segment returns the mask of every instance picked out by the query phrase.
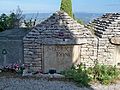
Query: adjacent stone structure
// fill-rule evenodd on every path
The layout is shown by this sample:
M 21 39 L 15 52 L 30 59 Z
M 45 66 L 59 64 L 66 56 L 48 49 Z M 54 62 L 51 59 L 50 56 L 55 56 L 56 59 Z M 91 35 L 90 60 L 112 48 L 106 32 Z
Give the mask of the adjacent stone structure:
M 120 60 L 119 59 L 120 56 L 119 49 L 120 51 L 119 46 L 115 46 L 118 44 L 114 44 L 115 42 L 115 38 L 114 40 L 111 38 L 116 37 L 120 37 L 120 14 L 118 13 L 109 13 L 102 16 L 103 17 L 94 20 L 91 24 L 94 28 L 94 33 L 97 37 L 98 39 L 97 43 L 98 41 L 98 59 L 96 59 L 100 62 L 98 63 L 101 63 L 109 65 L 115 65 L 119 67 Z M 115 43 L 119 43 L 118 41 Z
M 76 65 L 81 63 L 85 64 L 86 67 L 94 66 L 96 61 L 97 62 L 101 64 L 111 65 L 115 65 L 119 66 L 120 64 L 119 58 L 120 56 L 120 47 L 118 46 L 119 42 L 118 41 L 115 45 L 116 41 L 113 37 L 119 36 L 120 34 L 120 14 L 117 13 L 113 14 L 111 13 L 104 15 L 100 18 L 98 18 L 91 23 L 90 23 L 94 28 L 93 30 L 94 34 L 93 34 L 87 29 L 83 26 L 79 24 L 65 13 L 65 12 L 60 11 L 55 13 L 50 17 L 46 20 L 39 24 L 28 33 L 24 38 L 24 59 L 25 63 L 30 64 L 32 64 L 35 69 L 39 69 L 43 71 L 43 72 L 47 72 L 51 69 L 55 69 L 59 72 L 66 69 L 71 67 L 74 63 Z
M 23 63 L 31 65 L 34 70 L 40 70 L 45 73 L 49 72 L 49 70 L 54 69 L 58 72 L 62 71 L 69 68 L 74 64 L 76 65 L 82 63 L 87 67 L 94 66 L 96 61 L 97 62 L 101 64 L 111 65 L 115 65 L 118 67 L 120 67 L 120 37 L 120 14 L 116 13 L 112 14 L 113 13 L 106 14 L 101 17 L 94 20 L 90 25 L 94 28 L 92 32 L 83 26 L 78 23 L 73 19 L 66 13 L 62 11 L 57 11 L 59 12 L 54 13 L 47 19 L 34 27 L 31 31 L 27 30 L 14 30 L 2 32 L 0 34 L 0 53 L 1 51 L 0 58 L 0 64 L 9 63 Z
M 23 52 L 23 38 L 29 31 L 30 30 L 22 29 L 12 29 L 10 30 L 6 30 L 0 33 L 0 66 L 3 65 L 13 64 L 17 63 L 20 64 L 24 63 L 23 59 L 24 61 L 23 55 L 24 57 Z
M 89 55 L 87 58 L 87 52 L 90 51 L 90 55 L 92 55 L 94 54 L 94 50 L 92 50 L 94 42 L 94 38 L 90 31 L 85 28 L 84 27 L 84 26 L 77 23 L 77 21 L 73 20 L 67 13 L 60 11 L 59 11 L 55 13 L 46 20 L 42 22 L 39 24 L 28 33 L 24 38 L 24 60 L 26 64 L 32 64 L 35 69 L 40 69 L 44 72 L 48 72 L 50 69 L 54 69 L 58 71 L 59 72 L 66 69 L 71 67 L 74 64 L 79 64 L 83 59 L 83 61 L 89 59 Z M 90 45 L 87 47 L 88 43 Z M 88 49 L 89 47 L 89 50 Z

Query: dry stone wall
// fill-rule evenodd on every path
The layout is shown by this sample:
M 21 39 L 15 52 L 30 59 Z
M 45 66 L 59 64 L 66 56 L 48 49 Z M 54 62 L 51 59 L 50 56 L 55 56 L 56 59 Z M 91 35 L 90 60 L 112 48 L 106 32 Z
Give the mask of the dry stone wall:
M 79 60 L 78 58 L 79 63 L 76 64 L 82 63 L 86 65 L 86 67 L 90 67 L 95 65 L 95 61 L 99 61 L 97 62 L 101 64 L 112 65 L 116 65 L 117 63 L 117 61 L 115 59 L 115 45 L 113 45 L 110 43 L 108 38 L 98 38 L 98 39 L 94 37 L 90 37 L 92 38 L 85 38 L 87 39 L 87 43 L 86 44 L 78 45 L 80 48 L 78 48 L 78 51 L 71 51 L 71 53 L 75 55 L 76 58 L 78 56 Z M 36 67 L 35 70 L 38 66 L 38 69 L 42 69 L 42 65 L 44 67 L 45 64 L 45 68 L 48 68 L 43 70 L 46 71 L 48 71 L 50 65 L 52 65 L 54 61 L 52 60 L 59 60 L 54 58 L 56 57 L 57 56 L 53 56 L 57 53 L 59 58 L 63 59 L 62 58 L 61 56 L 58 55 L 64 55 L 62 53 L 64 53 L 64 49 L 61 53 L 56 52 L 56 53 L 52 52 L 49 51 L 52 49 L 47 49 L 52 47 L 51 45 L 43 46 L 40 40 L 35 39 L 27 37 L 28 39 L 29 40 L 25 39 L 24 42 L 24 60 L 26 64 L 32 64 L 34 68 L 35 67 Z M 64 58 L 63 60 L 67 61 L 67 59 L 70 60 L 72 58 L 71 63 L 72 61 L 74 65 L 74 62 L 73 57 L 71 57 L 67 58 L 63 57 Z M 57 63 L 53 65 L 53 67 L 58 66 L 58 63 Z M 71 62 L 65 62 L 70 64 L 69 65 L 73 65 L 71 64 L 70 63 Z M 46 58 L 46 56 L 47 55 L 50 57 Z M 59 47 L 63 48 L 62 47 L 61 44 Z M 65 65 L 67 66 L 65 63 L 64 65 L 65 67 Z M 59 71 L 62 69 L 58 69 Z M 48 61 L 48 63 L 45 63 L 46 62 Z M 50 61 L 52 64 L 49 63 Z M 71 55 L 70 52 L 69 54 Z M 78 54 L 79 52 L 79 55 L 77 55 Z M 73 46 L 75 46 L 74 44 Z M 74 54 L 75 52 L 76 54 Z M 52 56 L 53 58 L 51 58 Z M 43 59 L 43 63 L 42 61 Z M 64 70 L 63 68 L 62 70 Z
M 50 68 L 51 69 L 54 68 L 59 71 L 64 70 L 67 68 L 71 68 L 69 67 L 73 65 L 71 64 L 78 64 L 83 63 L 86 67 L 90 67 L 95 65 L 95 62 L 98 62 L 99 64 L 112 65 L 116 65 L 119 61 L 120 51 L 119 49 L 118 51 L 116 46 L 111 44 L 110 42 L 110 38 L 115 35 L 119 35 L 120 32 L 119 21 L 116 22 L 114 19 L 118 19 L 118 17 L 114 16 L 113 18 L 112 15 L 108 15 L 109 18 L 105 18 L 107 17 L 105 16 L 99 20 L 96 20 L 94 23 L 96 29 L 95 32 L 96 36 L 93 36 L 89 30 L 80 25 L 75 21 L 69 17 L 66 13 L 62 12 L 56 12 L 58 13 L 54 13 L 51 17 L 39 24 L 34 28 L 25 36 L 23 40 L 24 46 L 24 62 L 27 64 L 32 64 L 33 67 L 39 69 L 43 70 L 44 72 L 48 72 Z M 118 27 L 115 26 L 117 25 Z
M 96 39 L 94 38 L 87 38 L 87 43 L 82 45 L 81 46 L 81 51 L 80 49 L 81 55 L 80 59 L 81 57 L 81 63 L 85 64 L 87 68 L 88 67 L 95 65 L 94 64 L 95 59 L 96 61 L 96 52 L 97 54 L 96 50 L 97 52 L 96 47 Z
M 94 32 L 97 38 L 98 39 L 96 43 L 98 43 L 97 50 L 97 59 L 100 64 L 115 65 L 117 65 L 118 62 L 120 62 L 118 58 L 120 55 L 120 54 L 117 50 L 116 47 L 117 47 L 116 45 L 111 43 L 110 41 L 112 37 L 120 36 L 120 14 L 118 13 L 110 13 L 106 14 L 101 17 L 94 20 L 90 25 L 92 25 L 94 28 Z
M 31 64 L 34 69 L 37 70 L 39 69 L 42 70 L 42 65 L 43 51 L 43 45 L 41 45 L 41 41 L 39 40 L 38 39 L 39 33 L 38 32 L 33 30 L 34 31 L 31 31 L 28 35 L 27 33 L 26 38 L 25 36 L 23 41 L 24 47 L 24 63 L 30 65 Z
M 112 65 L 116 65 L 114 64 L 116 63 L 114 57 L 115 57 L 114 53 L 115 55 L 115 49 L 114 51 L 115 47 L 115 46 L 110 43 L 108 38 L 101 38 L 103 39 L 99 38 L 99 42 L 98 55 L 98 61 L 100 61 L 100 64 Z
M 93 67 L 97 61 L 99 64 L 110 65 L 117 65 L 117 61 L 118 62 L 120 61 L 114 57 L 116 57 L 116 46 L 111 44 L 112 43 L 110 43 L 108 38 L 101 38 L 103 39 L 99 38 L 89 38 L 87 39 L 88 43 L 87 44 L 81 45 L 81 51 L 80 49 L 81 53 L 81 58 L 80 56 L 81 63 L 85 64 L 87 68 L 88 67 Z

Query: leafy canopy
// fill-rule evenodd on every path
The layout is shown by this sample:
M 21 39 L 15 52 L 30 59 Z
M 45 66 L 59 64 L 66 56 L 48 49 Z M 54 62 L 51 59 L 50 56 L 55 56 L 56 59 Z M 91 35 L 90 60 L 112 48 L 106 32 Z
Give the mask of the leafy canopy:
M 70 0 L 62 0 L 61 3 L 61 5 L 60 10 L 65 12 L 69 14 L 68 15 L 72 17 L 73 19 L 72 6 L 72 1 Z
M 11 11 L 10 15 L 2 14 L 0 16 L 0 32 L 6 30 L 7 29 L 20 28 L 20 27 L 22 23 L 22 21 L 24 17 L 22 14 L 22 12 L 20 8 L 18 7 L 16 11 L 16 13 L 12 12 Z

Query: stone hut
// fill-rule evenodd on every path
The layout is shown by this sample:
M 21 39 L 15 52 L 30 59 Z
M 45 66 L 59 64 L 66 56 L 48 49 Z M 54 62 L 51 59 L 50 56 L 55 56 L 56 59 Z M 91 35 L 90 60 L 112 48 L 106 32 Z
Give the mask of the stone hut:
M 23 58 L 24 60 L 23 55 L 24 57 L 23 52 L 23 38 L 29 31 L 30 30 L 22 29 L 12 29 L 10 30 L 6 30 L 2 32 L 0 32 L 0 66 L 2 65 L 15 64 L 15 63 L 22 64 L 23 62 Z
M 94 28 L 94 34 L 96 35 L 98 46 L 97 53 L 98 55 L 97 59 L 99 62 L 100 63 L 106 64 L 109 65 L 116 65 L 118 68 L 120 65 L 120 47 L 118 45 L 119 43 L 117 39 L 119 39 L 120 35 L 120 13 L 108 13 L 106 14 L 101 17 L 94 20 L 90 25 L 92 25 Z
M 47 19 L 39 24 L 35 27 L 23 38 L 24 46 L 24 63 L 32 65 L 33 69 L 38 70 L 38 69 L 45 73 L 52 69 L 54 69 L 58 72 L 59 72 L 71 67 L 74 64 L 78 64 L 85 61 L 87 62 L 87 61 L 92 59 L 92 56 L 95 56 L 95 50 L 93 49 L 96 44 L 94 40 L 96 40 L 95 39 L 89 30 L 88 30 L 82 25 L 81 25 L 76 21 L 69 16 L 68 15 L 68 14 L 62 11 L 57 11 L 59 12 L 54 13 Z
M 120 68 L 120 18 L 120 14 L 118 13 L 110 13 L 106 14 L 101 17 L 94 20 L 90 25 L 94 28 L 92 32 L 83 26 L 78 23 L 73 19 L 66 13 L 62 11 L 58 11 L 58 12 L 53 13 L 50 17 L 34 27 L 32 30 L 20 29 L 7 30 L 3 32 L 0 33 L 0 65 L 17 63 L 21 64 L 26 63 L 24 64 L 32 65 L 33 70 L 40 70 L 44 73 L 46 73 L 53 69 L 59 72 L 69 68 L 74 64 L 75 65 L 82 63 L 87 67 L 95 66 L 95 62 L 98 62 L 99 64 L 114 65 L 115 65 Z

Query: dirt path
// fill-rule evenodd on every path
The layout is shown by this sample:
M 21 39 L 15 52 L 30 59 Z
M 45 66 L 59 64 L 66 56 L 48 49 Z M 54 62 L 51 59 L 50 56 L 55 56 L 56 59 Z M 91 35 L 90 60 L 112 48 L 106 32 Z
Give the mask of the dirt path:
M 82 88 L 78 87 L 74 84 L 72 82 L 56 81 L 51 81 L 44 79 L 28 79 L 12 78 L 0 77 L 0 90 L 120 90 L 120 83 L 108 86 L 100 85 L 93 85 L 89 88 Z

